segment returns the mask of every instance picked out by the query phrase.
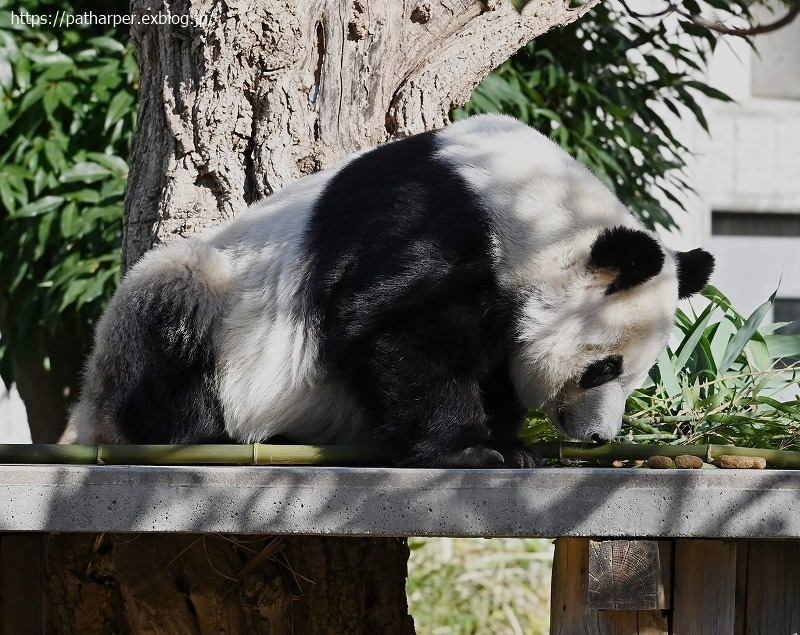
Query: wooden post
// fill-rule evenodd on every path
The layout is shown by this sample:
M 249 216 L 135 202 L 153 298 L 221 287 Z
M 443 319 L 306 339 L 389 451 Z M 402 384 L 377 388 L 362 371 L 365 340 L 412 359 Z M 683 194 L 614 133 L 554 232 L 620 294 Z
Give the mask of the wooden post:
M 668 620 L 661 607 L 668 607 L 671 572 L 671 541 L 593 541 L 583 538 L 558 538 L 556 544 L 553 567 L 550 634 L 572 635 L 577 633 L 591 635 L 668 635 Z M 631 610 L 607 610 L 613 606 Z M 637 564 L 628 570 L 629 563 L 635 560 Z M 632 593 L 628 592 L 629 588 L 639 590 Z
M 589 540 L 589 559 L 587 601 L 590 608 L 618 610 L 647 610 L 671 608 L 672 556 L 672 541 L 636 540 Z
M 728 635 L 734 633 L 737 578 L 736 543 L 718 540 L 681 539 L 673 541 L 628 540 L 594 541 L 587 539 L 558 539 L 556 543 L 551 614 L 551 633 L 603 635 L 615 634 L 638 635 Z M 784 557 L 785 565 L 779 568 L 776 561 L 782 557 L 776 551 L 762 559 L 762 579 L 750 573 L 747 594 L 748 614 L 763 616 L 770 612 L 764 579 L 774 569 L 779 572 L 774 582 L 789 590 L 788 601 L 786 591 L 772 587 L 779 613 L 791 621 L 795 616 L 792 600 L 797 597 L 798 587 L 787 581 L 789 572 L 798 569 L 796 560 Z M 781 627 L 785 623 L 764 616 L 757 626 L 741 633 L 763 633 L 794 632 Z M 751 568 L 757 566 L 751 558 Z
M 569 635 L 573 633 L 586 633 L 590 635 L 598 631 L 592 630 L 591 613 L 585 601 L 585 594 L 588 565 L 589 540 L 581 538 L 560 538 L 555 541 L 555 548 L 552 575 L 551 613 L 550 635 Z

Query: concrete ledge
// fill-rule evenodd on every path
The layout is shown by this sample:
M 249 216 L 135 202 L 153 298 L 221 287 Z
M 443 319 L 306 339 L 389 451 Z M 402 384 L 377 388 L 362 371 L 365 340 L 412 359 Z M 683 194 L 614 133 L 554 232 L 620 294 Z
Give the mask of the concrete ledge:
M 576 468 L 550 468 L 530 470 L 422 470 L 370 468 L 296 467 L 154 467 L 142 466 L 0 465 L 0 531 L 93 532 L 211 532 L 334 535 L 554 536 L 776 538 L 800 538 L 800 472 L 780 470 L 749 471 Z

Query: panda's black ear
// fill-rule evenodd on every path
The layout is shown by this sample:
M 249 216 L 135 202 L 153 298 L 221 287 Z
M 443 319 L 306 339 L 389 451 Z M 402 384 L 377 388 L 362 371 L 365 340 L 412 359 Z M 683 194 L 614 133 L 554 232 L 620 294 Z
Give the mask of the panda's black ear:
M 679 289 L 678 288 L 679 298 L 684 299 L 702 290 L 707 284 L 714 269 L 714 257 L 703 249 L 697 248 L 687 252 L 680 252 L 676 254 Z
M 616 275 L 606 290 L 606 295 L 619 291 L 625 290 L 643 283 L 657 275 L 663 268 L 665 255 L 658 241 L 649 234 L 643 231 L 622 226 L 604 229 L 592 244 L 590 255 L 590 267 L 615 271 Z

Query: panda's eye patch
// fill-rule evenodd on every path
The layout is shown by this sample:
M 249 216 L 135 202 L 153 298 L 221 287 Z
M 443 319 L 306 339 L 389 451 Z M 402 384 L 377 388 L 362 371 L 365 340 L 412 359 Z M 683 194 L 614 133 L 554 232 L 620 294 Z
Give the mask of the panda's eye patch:
M 579 381 L 579 386 L 584 389 L 599 386 L 612 380 L 620 375 L 622 368 L 622 358 L 619 356 L 610 356 L 592 363 L 585 370 Z

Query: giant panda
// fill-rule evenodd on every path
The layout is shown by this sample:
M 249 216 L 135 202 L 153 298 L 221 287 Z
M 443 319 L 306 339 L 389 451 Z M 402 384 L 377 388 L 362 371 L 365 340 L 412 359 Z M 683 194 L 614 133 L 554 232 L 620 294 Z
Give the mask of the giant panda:
M 385 448 L 388 463 L 404 466 L 525 467 L 536 464 L 536 455 L 517 436 L 529 407 L 542 408 L 565 436 L 607 442 L 618 434 L 627 395 L 641 383 L 670 335 L 678 300 L 701 290 L 713 269 L 713 257 L 703 250 L 675 253 L 663 247 L 596 176 L 543 135 L 507 116 L 482 115 L 359 153 L 336 166 L 300 180 L 256 204 L 225 225 L 192 238 L 157 247 L 142 258 L 125 277 L 99 323 L 73 420 L 80 443 L 144 443 L 264 442 L 272 440 L 320 444 L 375 443 Z

